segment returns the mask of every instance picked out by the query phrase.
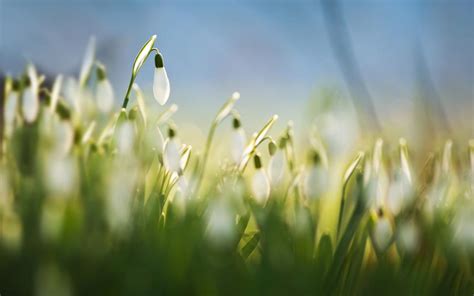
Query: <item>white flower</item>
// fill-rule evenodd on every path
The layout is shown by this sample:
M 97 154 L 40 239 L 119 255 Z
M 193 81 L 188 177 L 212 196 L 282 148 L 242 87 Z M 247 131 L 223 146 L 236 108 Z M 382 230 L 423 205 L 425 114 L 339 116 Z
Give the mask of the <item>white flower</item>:
M 166 168 L 168 170 L 171 172 L 179 172 L 180 170 L 180 161 L 181 157 L 180 152 L 180 147 L 181 147 L 176 137 L 170 137 L 166 142 L 164 146 L 163 161 Z
M 184 175 L 178 177 L 177 185 L 177 189 L 181 194 L 185 194 L 187 192 L 188 186 L 189 185 L 187 180 Z
M 22 113 L 26 122 L 31 123 L 35 121 L 38 115 L 39 111 L 39 99 L 38 95 L 39 89 L 39 83 L 36 71 L 33 65 L 29 64 L 27 68 L 27 72 L 29 80 L 29 85 L 24 91 L 23 96 L 22 109 Z
M 73 145 L 74 139 L 74 129 L 71 123 L 66 120 L 61 120 L 58 116 L 53 116 L 51 133 L 53 131 L 54 151 L 60 155 L 66 155 L 69 151 Z
M 118 153 L 122 155 L 127 155 L 131 153 L 132 152 L 135 139 L 135 134 L 133 125 L 129 122 L 125 122 L 119 126 L 116 133 L 116 137 Z
M 254 174 L 252 181 L 252 188 L 253 194 L 256 200 L 260 203 L 265 203 L 268 198 L 270 194 L 270 183 L 267 175 L 264 170 L 261 168 L 256 170 L 258 171 Z
M 154 96 L 157 101 L 160 105 L 164 105 L 167 101 L 169 97 L 170 93 L 170 85 L 166 70 L 164 67 L 162 57 L 160 53 L 155 56 L 155 66 L 153 86 L 153 90 Z
M 48 157 L 48 161 L 45 167 L 45 181 L 48 191 L 55 196 L 68 197 L 76 190 L 78 178 L 77 166 L 73 159 L 67 158 L 59 157 L 59 155 L 52 155 Z
M 231 151 L 232 158 L 234 162 L 234 163 L 239 164 L 241 160 L 246 144 L 246 136 L 244 130 L 240 127 L 233 129 L 231 146 L 232 144 Z
M 393 234 L 393 229 L 391 223 L 387 217 L 383 216 L 382 216 L 377 219 L 377 220 L 374 227 L 373 234 L 373 242 L 375 246 L 379 251 L 383 251 L 387 249 L 388 248 L 392 238 Z
M 306 172 L 303 183 L 303 191 L 307 199 L 317 199 L 321 198 L 326 191 L 328 186 L 328 172 L 322 165 L 318 164 L 314 165 Z
M 109 223 L 112 228 L 118 231 L 124 231 L 130 220 L 130 205 L 135 189 L 135 184 L 137 177 L 137 171 L 135 167 L 131 167 L 126 170 L 122 168 L 115 169 L 109 177 L 108 183 L 107 200 L 107 218 Z
M 397 236 L 400 247 L 406 251 L 411 253 L 411 252 L 415 251 L 419 244 L 419 231 L 415 223 L 413 222 L 404 222 L 400 227 L 398 232 L 398 236 Z
M 414 196 L 412 190 L 411 184 L 405 175 L 399 172 L 395 174 L 395 179 L 390 184 L 388 189 L 387 200 L 387 205 L 390 210 L 392 214 L 396 215 L 411 202 Z
M 207 229 L 209 238 L 214 244 L 219 245 L 224 245 L 228 243 L 233 239 L 235 232 L 235 217 L 233 212 L 231 208 L 225 200 L 222 198 L 212 203 L 207 216 L 208 220 L 208 229 Z
M 283 150 L 279 149 L 278 150 L 273 157 L 271 157 L 269 164 L 269 168 L 268 168 L 270 180 L 272 185 L 278 185 L 282 180 L 285 172 L 286 164 L 285 154 Z
M 109 80 L 107 79 L 103 79 L 98 82 L 97 87 L 96 93 L 97 105 L 98 108 L 101 112 L 106 113 L 110 112 L 113 106 L 114 102 L 114 94 L 113 89 Z

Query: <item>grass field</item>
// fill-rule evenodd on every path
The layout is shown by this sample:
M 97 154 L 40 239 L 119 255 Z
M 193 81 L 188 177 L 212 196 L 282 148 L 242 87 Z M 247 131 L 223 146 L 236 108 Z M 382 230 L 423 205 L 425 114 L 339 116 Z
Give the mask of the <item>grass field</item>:
M 474 141 L 459 144 L 446 138 L 444 145 L 434 146 L 418 166 L 412 159 L 409 143 L 404 139 L 388 144 L 376 136 L 364 143 L 368 149 L 349 152 L 351 160 L 337 159 L 337 144 L 351 136 L 339 132 L 331 142 L 325 132 L 314 127 L 303 147 L 297 145 L 292 124 L 280 131 L 273 128 L 278 116 L 262 119 L 262 127 L 249 136 L 242 129 L 244 122 L 237 111 L 240 94 L 233 93 L 212 119 L 204 148 L 197 152 L 180 137 L 180 129 L 172 118 L 178 107 L 171 102 L 157 114 L 145 102 L 143 92 L 134 82 L 147 58 L 154 55 L 155 68 L 153 92 L 158 104 L 167 104 L 170 88 L 163 60 L 152 38 L 143 46 L 133 65 L 131 79 L 121 110 L 116 106 L 105 66 L 95 60 L 92 46 L 88 49 L 79 79 L 64 79 L 60 74 L 49 87 L 44 78 L 30 63 L 21 77 L 8 77 L 3 88 L 0 182 L 0 295 L 132 295 L 169 294 L 192 295 L 306 295 L 310 294 L 365 295 L 473 295 L 474 289 Z M 223 141 L 216 130 L 225 131 L 228 140 Z M 221 147 L 228 153 L 213 153 L 215 147 Z

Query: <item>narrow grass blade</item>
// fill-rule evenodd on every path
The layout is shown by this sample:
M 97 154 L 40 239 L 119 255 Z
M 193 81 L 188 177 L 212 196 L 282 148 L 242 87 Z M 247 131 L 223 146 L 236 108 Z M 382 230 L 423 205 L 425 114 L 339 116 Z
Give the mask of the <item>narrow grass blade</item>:
M 252 253 L 258 245 L 258 244 L 260 240 L 260 234 L 261 233 L 257 232 L 252 237 L 245 245 L 242 249 L 241 252 L 241 254 L 244 260 L 246 260 Z

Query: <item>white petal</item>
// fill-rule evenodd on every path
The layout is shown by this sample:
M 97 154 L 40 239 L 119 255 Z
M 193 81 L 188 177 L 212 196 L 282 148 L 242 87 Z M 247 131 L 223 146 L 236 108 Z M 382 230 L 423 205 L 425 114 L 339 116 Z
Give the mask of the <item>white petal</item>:
M 39 110 L 39 101 L 37 91 L 31 86 L 24 91 L 23 97 L 22 110 L 22 111 L 24 118 L 26 122 L 30 123 L 36 120 Z
M 164 105 L 167 101 L 169 97 L 170 93 L 170 85 L 168 77 L 166 71 L 164 67 L 160 67 L 162 68 L 155 68 L 154 76 L 153 89 L 154 96 L 160 105 Z
M 131 153 L 132 152 L 135 139 L 134 127 L 133 126 L 130 122 L 127 122 L 120 125 L 116 133 L 116 137 L 118 153 L 122 155 L 126 155 Z
M 48 162 L 45 168 L 45 172 L 46 184 L 48 189 L 51 194 L 67 198 L 75 191 L 78 177 L 76 164 L 73 159 L 67 158 L 62 158 L 55 155 L 48 158 Z
M 304 190 L 305 196 L 309 199 L 318 199 L 322 197 L 326 190 L 328 186 L 328 172 L 321 166 L 312 166 L 306 174 L 304 181 Z
M 59 155 L 66 155 L 73 144 L 74 138 L 74 129 L 70 122 L 62 120 L 56 117 L 54 117 L 52 129 L 54 140 L 55 147 L 54 151 Z
M 410 252 L 414 251 L 418 246 L 419 244 L 419 232 L 417 227 L 415 223 L 411 222 L 405 222 L 400 226 L 398 234 L 398 240 L 400 244 L 400 245 L 405 251 Z
M 174 139 L 167 141 L 164 148 L 164 164 L 167 169 L 172 172 L 178 172 L 180 169 L 180 146 L 175 139 Z
M 229 205 L 225 201 L 221 200 L 217 200 L 210 206 L 208 214 L 208 230 L 209 239 L 214 243 L 218 245 L 224 245 L 232 240 L 234 236 L 235 232 L 235 217 Z
M 389 220 L 386 218 L 381 218 L 377 221 L 376 221 L 373 235 L 374 241 L 375 246 L 380 250 L 384 250 L 388 247 L 393 234 L 393 230 Z
M 282 150 L 278 150 L 276 154 L 270 159 L 269 166 L 269 175 L 272 185 L 276 185 L 280 183 L 284 175 L 286 163 L 285 159 L 285 155 L 283 151 Z
M 246 138 L 244 130 L 241 128 L 239 128 L 233 131 L 232 139 L 232 142 L 231 153 L 233 161 L 237 164 L 240 163 L 244 149 L 245 149 L 246 142 Z
M 258 202 L 263 203 L 266 201 L 269 196 L 270 192 L 270 184 L 267 176 L 264 170 L 263 169 L 259 169 L 255 174 L 253 177 L 252 183 L 252 187 L 253 193 L 255 198 Z
M 110 112 L 113 106 L 114 100 L 114 94 L 113 89 L 109 81 L 110 80 L 105 79 L 101 81 L 100 81 L 97 86 L 97 94 L 96 92 L 97 106 L 98 108 L 101 112 L 106 113 Z

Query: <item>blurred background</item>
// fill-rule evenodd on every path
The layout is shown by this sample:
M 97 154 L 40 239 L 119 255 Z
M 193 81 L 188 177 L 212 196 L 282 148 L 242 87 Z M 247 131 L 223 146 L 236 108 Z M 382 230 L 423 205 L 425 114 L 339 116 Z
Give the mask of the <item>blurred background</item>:
M 443 114 L 444 124 L 471 137 L 474 133 L 473 113 L 474 109 L 474 5 L 471 0 L 432 1 L 414 0 L 339 1 L 279 0 L 234 1 L 230 0 L 170 0 L 166 1 L 126 0 L 0 0 L 0 73 L 20 74 L 27 61 L 32 61 L 44 73 L 54 75 L 58 73 L 77 76 L 89 38 L 95 35 L 97 42 L 97 56 L 107 67 L 115 92 L 118 107 L 127 86 L 133 60 L 143 43 L 153 34 L 158 34 L 157 45 L 163 54 L 172 86 L 170 101 L 181 106 L 176 118 L 191 125 L 207 127 L 220 104 L 235 91 L 242 93 L 239 108 L 248 126 L 261 125 L 271 114 L 278 113 L 283 123 L 292 118 L 297 125 L 304 121 L 311 100 L 324 88 L 336 88 L 339 95 L 364 108 L 371 101 L 383 128 L 390 127 L 396 135 L 408 137 L 418 122 L 417 110 L 433 110 L 432 116 Z M 149 61 L 137 81 L 151 97 L 151 88 L 153 63 Z M 433 108 L 416 108 L 416 99 L 423 96 L 422 106 L 433 104 Z

